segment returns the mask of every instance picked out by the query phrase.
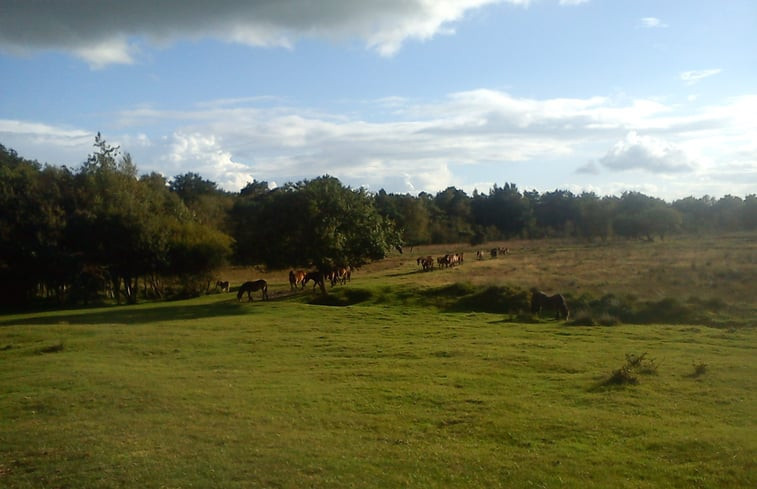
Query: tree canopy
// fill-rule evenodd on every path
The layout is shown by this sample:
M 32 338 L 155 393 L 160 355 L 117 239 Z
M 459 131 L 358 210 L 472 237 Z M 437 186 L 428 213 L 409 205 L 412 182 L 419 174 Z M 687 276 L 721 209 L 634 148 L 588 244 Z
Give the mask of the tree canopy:
M 341 266 L 361 266 L 369 261 L 384 258 L 390 249 L 401 246 L 400 235 L 390 220 L 379 214 L 375 207 L 371 196 L 363 189 L 354 190 L 344 186 L 334 177 L 325 176 L 308 180 L 263 193 L 258 192 L 239 200 L 232 211 L 235 227 L 236 249 L 236 258 L 243 263 L 262 263 L 273 268 L 298 267 L 312 267 L 324 271 Z

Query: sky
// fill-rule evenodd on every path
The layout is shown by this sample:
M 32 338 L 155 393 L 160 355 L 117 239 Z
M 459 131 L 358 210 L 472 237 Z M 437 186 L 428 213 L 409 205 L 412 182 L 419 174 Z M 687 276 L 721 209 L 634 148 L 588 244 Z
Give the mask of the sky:
M 487 193 L 494 185 L 515 184 L 519 190 L 593 192 L 600 196 L 636 191 L 669 201 L 689 197 L 757 194 L 757 0 L 227 0 L 0 0 L 0 144 L 31 160 L 78 169 L 92 151 L 96 132 L 131 156 L 141 174 L 157 172 L 169 179 L 192 171 L 232 192 L 255 180 L 268 182 L 272 187 L 329 174 L 352 188 L 416 195 L 421 192 L 434 194 L 452 185 L 467 192 Z

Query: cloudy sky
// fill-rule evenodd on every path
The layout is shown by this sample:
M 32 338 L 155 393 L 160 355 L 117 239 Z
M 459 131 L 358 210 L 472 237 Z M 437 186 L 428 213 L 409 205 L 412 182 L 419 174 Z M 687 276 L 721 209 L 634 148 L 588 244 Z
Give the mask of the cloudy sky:
M 78 168 L 90 152 L 96 131 L 131 154 L 141 173 L 157 171 L 168 178 L 193 171 L 233 192 L 254 179 L 280 185 L 329 173 L 349 186 L 399 193 L 435 192 L 449 187 L 486 192 L 495 184 L 514 183 L 522 190 L 550 191 L 556 189 L 616 196 L 629 189 L 670 200 L 690 196 L 746 195 L 757 192 L 757 3 L 753 0 L 339 0 L 82 0 L 76 1 L 0 0 L 0 144 L 41 162 Z

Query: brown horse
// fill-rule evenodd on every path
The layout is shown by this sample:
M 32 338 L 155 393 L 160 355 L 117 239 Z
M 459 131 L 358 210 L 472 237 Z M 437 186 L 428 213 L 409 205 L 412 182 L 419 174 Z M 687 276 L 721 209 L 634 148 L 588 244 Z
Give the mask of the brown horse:
M 303 270 L 299 270 L 295 271 L 290 269 L 289 276 L 290 290 L 295 290 L 299 284 L 301 290 L 306 285 L 304 284 L 306 274 Z
M 303 281 L 303 288 L 308 281 L 312 280 L 314 281 L 313 290 L 314 290 L 316 286 L 320 286 L 324 290 L 324 274 L 315 270 L 314 272 L 307 272 Z
M 346 284 L 347 281 L 351 281 L 351 267 L 347 266 L 348 267 L 339 267 L 333 271 L 330 278 L 332 287 L 337 283 Z
M 536 314 L 541 312 L 542 308 L 548 308 L 556 310 L 556 319 L 560 319 L 562 317 L 567 320 L 569 315 L 569 311 L 564 297 L 560 294 L 549 296 L 538 290 L 534 289 L 532 294 L 531 307 L 532 313 Z
M 268 287 L 266 281 L 261 279 L 261 280 L 245 282 L 239 289 L 237 295 L 237 297 L 240 302 L 242 297 L 246 292 L 248 296 L 248 302 L 253 301 L 252 296 L 252 292 L 260 290 L 262 295 L 262 300 L 268 300 L 268 295 L 267 291 Z

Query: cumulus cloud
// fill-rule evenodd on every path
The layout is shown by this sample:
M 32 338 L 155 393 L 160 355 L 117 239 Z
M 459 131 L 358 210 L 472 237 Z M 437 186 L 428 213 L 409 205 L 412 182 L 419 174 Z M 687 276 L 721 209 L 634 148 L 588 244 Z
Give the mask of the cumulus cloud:
M 0 49 L 15 53 L 32 52 L 36 50 L 57 50 L 70 52 L 96 67 L 114 63 L 133 63 L 140 40 L 163 45 L 184 39 L 212 38 L 255 46 L 271 46 L 292 47 L 301 37 L 315 37 L 338 40 L 360 39 L 367 47 L 385 56 L 392 56 L 408 39 L 427 40 L 438 34 L 451 32 L 451 25 L 463 18 L 467 11 L 503 1 L 513 4 L 528 5 L 530 0 L 390 0 L 370 2 L 347 0 L 324 0 L 316 2 L 297 0 L 258 1 L 250 0 L 169 0 L 157 2 L 153 0 L 100 0 L 96 2 L 52 2 L 45 0 L 24 0 L 4 3 L 0 20 Z
M 604 157 L 600 158 L 600 163 L 606 168 L 619 171 L 637 169 L 645 170 L 654 173 L 672 173 L 687 172 L 692 170 L 692 166 L 686 154 L 677 146 L 661 139 L 639 135 L 634 131 L 630 131 L 623 140 L 617 142 Z
M 173 170 L 169 176 L 174 176 L 186 173 L 188 168 L 213 181 L 223 188 L 240 189 L 253 179 L 248 167 L 241 163 L 233 161 L 232 155 L 215 135 L 188 133 L 177 131 L 171 137 L 167 153 L 161 159 L 168 164 L 164 168 Z

